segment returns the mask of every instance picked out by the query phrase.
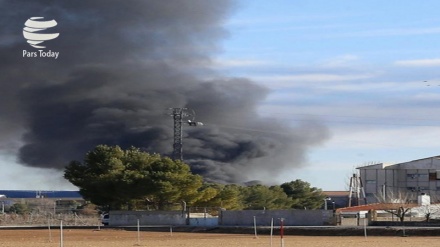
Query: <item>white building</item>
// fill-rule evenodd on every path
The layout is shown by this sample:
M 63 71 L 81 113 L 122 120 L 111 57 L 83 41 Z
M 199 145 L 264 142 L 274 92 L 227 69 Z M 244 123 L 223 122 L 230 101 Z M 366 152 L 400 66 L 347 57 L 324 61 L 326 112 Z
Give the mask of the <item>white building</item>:
M 440 156 L 432 157 L 395 164 L 388 164 L 382 163 L 360 167 L 358 168 L 360 172 L 360 178 L 362 182 L 366 198 L 368 203 L 373 203 L 378 201 L 378 198 L 399 199 L 390 197 L 399 197 L 396 195 L 405 195 L 405 199 L 417 203 L 417 196 L 423 193 L 430 196 L 433 203 L 440 202 Z

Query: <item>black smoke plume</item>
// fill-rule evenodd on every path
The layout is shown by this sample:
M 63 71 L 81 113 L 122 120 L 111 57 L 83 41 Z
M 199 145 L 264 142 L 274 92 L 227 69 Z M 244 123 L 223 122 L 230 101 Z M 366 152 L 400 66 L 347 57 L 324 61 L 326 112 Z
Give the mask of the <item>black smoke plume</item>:
M 282 172 L 288 172 L 304 163 L 305 155 L 308 148 L 321 142 L 328 136 L 324 127 L 317 125 L 305 125 L 293 128 L 258 116 L 257 107 L 270 92 L 246 79 L 226 78 L 210 70 L 212 57 L 219 51 L 219 42 L 228 35 L 222 24 L 235 7 L 235 3 L 228 0 L 154 0 L 136 1 L 104 0 L 82 1 L 26 1 L 4 0 L 0 2 L 2 12 L 0 19 L 0 70 L 1 95 L 0 102 L 0 134 L 3 150 L 18 148 L 18 161 L 28 166 L 61 169 L 72 160 L 81 160 L 87 151 L 100 144 L 140 147 L 147 151 L 168 155 L 172 154 L 173 130 L 173 119 L 166 114 L 166 109 L 176 107 L 189 107 L 197 113 L 197 120 L 205 122 L 205 126 L 194 128 L 184 126 L 184 158 L 195 172 L 203 175 L 208 181 L 227 182 L 241 182 L 253 179 L 271 181 Z M 27 18 L 40 16 L 47 20 L 54 19 L 59 23 L 53 30 L 60 33 L 58 38 L 45 42 L 45 51 L 59 52 L 59 58 L 23 57 L 23 51 L 34 52 L 39 50 L 30 46 L 22 36 L 22 29 Z M 20 139 L 19 147 L 12 140 Z

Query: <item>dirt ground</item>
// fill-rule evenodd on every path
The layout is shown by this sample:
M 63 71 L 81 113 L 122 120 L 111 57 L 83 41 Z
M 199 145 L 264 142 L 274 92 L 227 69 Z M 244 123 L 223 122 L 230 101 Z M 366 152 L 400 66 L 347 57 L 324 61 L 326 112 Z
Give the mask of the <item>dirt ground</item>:
M 259 246 L 271 247 L 271 241 L 270 236 L 258 236 L 256 239 L 254 235 L 197 233 L 143 232 L 131 231 L 103 229 L 99 230 L 92 230 L 76 229 L 63 231 L 63 241 L 61 245 L 61 235 L 59 229 L 45 230 L 10 230 L 0 229 L 0 247 L 41 247 L 45 246 L 82 247 L 111 247 L 142 246 L 163 247 L 167 246 L 190 247 L 252 247 Z M 285 236 L 284 241 L 284 247 L 327 247 L 332 246 L 343 247 L 347 246 L 368 247 L 376 247 L 396 246 L 403 247 L 436 246 L 440 242 L 440 237 L 341 237 L 299 236 Z M 272 240 L 272 246 L 275 247 L 281 246 L 280 236 L 274 236 Z

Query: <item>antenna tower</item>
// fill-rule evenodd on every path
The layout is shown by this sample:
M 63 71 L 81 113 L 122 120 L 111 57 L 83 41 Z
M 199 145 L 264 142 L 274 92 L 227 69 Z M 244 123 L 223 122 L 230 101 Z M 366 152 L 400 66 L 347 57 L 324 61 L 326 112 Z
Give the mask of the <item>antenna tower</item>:
M 173 154 L 173 159 L 178 160 L 183 160 L 183 144 L 182 123 L 186 123 L 190 126 L 194 126 L 203 125 L 203 123 L 194 121 L 195 115 L 195 114 L 194 110 L 186 108 L 170 108 L 171 112 L 171 116 L 173 117 L 174 121 L 174 131 Z

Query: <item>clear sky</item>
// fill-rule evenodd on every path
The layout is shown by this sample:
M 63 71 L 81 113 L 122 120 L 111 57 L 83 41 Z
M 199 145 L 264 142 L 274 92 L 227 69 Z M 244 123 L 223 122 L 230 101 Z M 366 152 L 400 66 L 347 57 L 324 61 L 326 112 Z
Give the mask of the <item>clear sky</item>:
M 323 145 L 310 149 L 307 166 L 284 175 L 286 181 L 299 178 L 325 190 L 342 190 L 348 188 L 349 178 L 356 167 L 374 162 L 403 162 L 433 156 L 440 154 L 439 128 L 440 78 L 440 2 L 435 0 L 419 1 L 370 1 L 281 0 L 275 1 L 255 0 L 242 1 L 238 10 L 226 23 L 230 36 L 223 44 L 223 52 L 218 55 L 218 70 L 233 76 L 249 78 L 270 88 L 272 92 L 260 108 L 261 115 L 282 120 L 292 125 L 310 119 L 322 122 L 331 131 L 331 137 Z
M 440 2 L 435 0 L 414 1 L 402 0 L 397 1 L 295 0 L 240 0 L 232 14 L 223 23 L 229 35 L 219 43 L 221 49 L 213 58 L 212 68 L 220 74 L 232 77 L 245 77 L 270 89 L 270 95 L 261 102 L 258 112 L 261 116 L 275 119 L 292 126 L 313 121 L 323 124 L 330 131 L 330 137 L 320 145 L 308 149 L 306 165 L 285 173 L 278 178 L 281 182 L 302 179 L 324 190 L 347 190 L 349 178 L 356 167 L 377 162 L 396 163 L 440 155 L 440 116 L 437 108 L 440 104 Z M 3 155 L 0 160 L 1 178 L 4 189 L 77 189 L 63 180 L 59 171 L 18 166 L 11 155 Z M 4 38 L 3 43 L 11 42 Z

